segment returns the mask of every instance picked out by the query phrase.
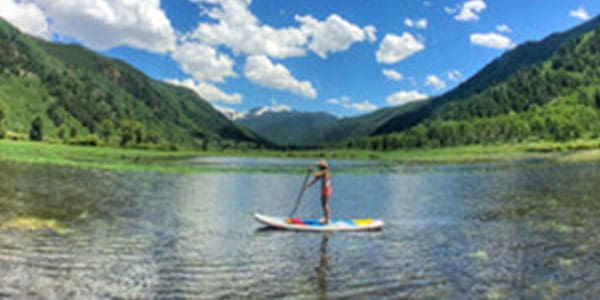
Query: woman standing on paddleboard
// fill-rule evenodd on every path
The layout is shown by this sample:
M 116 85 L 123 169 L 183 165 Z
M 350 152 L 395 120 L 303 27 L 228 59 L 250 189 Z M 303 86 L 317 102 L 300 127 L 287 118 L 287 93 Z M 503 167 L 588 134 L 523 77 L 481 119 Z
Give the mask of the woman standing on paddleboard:
M 330 211 L 328 201 L 332 194 L 331 177 L 327 162 L 325 160 L 321 160 L 318 164 L 319 171 L 313 173 L 314 178 L 305 188 L 309 188 L 318 181 L 321 180 L 321 202 L 324 214 L 324 219 L 320 222 L 324 224 L 329 224 Z M 314 170 L 310 166 L 309 171 L 311 172 Z

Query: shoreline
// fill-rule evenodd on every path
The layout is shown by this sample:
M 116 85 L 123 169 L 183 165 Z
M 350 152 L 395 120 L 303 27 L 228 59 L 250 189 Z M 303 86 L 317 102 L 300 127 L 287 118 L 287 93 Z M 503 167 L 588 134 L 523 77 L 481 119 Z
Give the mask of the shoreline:
M 356 150 L 345 149 L 341 150 L 274 151 L 270 150 L 257 150 L 191 151 L 187 150 L 175 151 L 144 150 L 103 147 L 91 147 L 23 141 L 0 140 L 0 161 L 22 163 L 43 164 L 118 171 L 140 171 L 182 173 L 191 173 L 229 171 L 266 171 L 234 168 L 224 170 L 213 165 L 191 164 L 186 159 L 209 157 L 275 158 L 282 159 L 339 159 L 344 160 L 389 162 L 391 164 L 416 164 L 429 165 L 484 163 L 539 159 L 557 163 L 590 162 L 600 162 L 600 141 L 575 142 L 562 144 L 529 144 L 482 146 L 469 146 L 433 149 L 382 152 L 378 151 Z

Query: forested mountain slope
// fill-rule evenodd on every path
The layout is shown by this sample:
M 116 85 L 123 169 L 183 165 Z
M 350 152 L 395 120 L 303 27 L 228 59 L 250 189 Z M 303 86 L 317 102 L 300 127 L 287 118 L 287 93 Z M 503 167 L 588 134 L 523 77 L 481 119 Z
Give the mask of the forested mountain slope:
M 21 33 L 8 23 L 0 18 L 0 108 L 3 112 L 3 127 L 10 131 L 27 134 L 35 117 L 40 117 L 46 137 L 98 135 L 119 140 L 121 144 L 136 143 L 171 143 L 190 146 L 204 145 L 208 142 L 235 145 L 243 144 L 249 147 L 270 145 L 270 143 L 248 130 L 235 124 L 213 109 L 213 107 L 190 90 L 152 79 L 122 61 L 104 57 L 79 46 L 45 42 Z

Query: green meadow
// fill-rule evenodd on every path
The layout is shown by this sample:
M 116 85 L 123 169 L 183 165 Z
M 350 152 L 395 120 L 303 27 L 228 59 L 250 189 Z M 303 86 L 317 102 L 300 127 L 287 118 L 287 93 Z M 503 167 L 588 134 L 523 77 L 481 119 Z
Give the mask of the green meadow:
M 95 147 L 54 144 L 39 142 L 0 140 L 0 161 L 41 164 L 47 164 L 85 168 L 122 171 L 147 171 L 181 173 L 222 171 L 211 164 L 190 164 L 188 159 L 202 157 L 309 158 L 320 159 L 371 160 L 402 164 L 455 164 L 534 159 L 541 159 L 560 162 L 600 161 L 600 140 L 563 143 L 538 143 L 511 145 L 469 146 L 436 149 L 396 151 L 340 150 L 275 151 L 267 150 L 249 150 L 197 151 L 190 150 L 170 151 L 129 149 L 106 147 Z M 228 171 L 261 171 L 246 169 L 242 170 L 228 169 Z

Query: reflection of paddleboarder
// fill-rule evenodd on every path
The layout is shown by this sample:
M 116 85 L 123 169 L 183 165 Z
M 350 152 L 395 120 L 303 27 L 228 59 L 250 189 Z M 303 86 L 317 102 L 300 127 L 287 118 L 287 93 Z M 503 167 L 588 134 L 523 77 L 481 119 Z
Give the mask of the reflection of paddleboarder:
M 316 276 L 318 287 L 319 299 L 329 299 L 328 294 L 328 276 L 330 268 L 329 262 L 328 251 L 328 244 L 329 238 L 328 234 L 324 234 L 321 242 L 320 249 L 320 257 L 318 266 L 315 269 Z
M 325 224 L 329 224 L 330 211 L 328 201 L 332 194 L 331 175 L 329 171 L 327 162 L 325 160 L 321 160 L 318 164 L 319 171 L 313 173 L 314 178 L 309 184 L 305 186 L 306 189 L 310 188 L 313 184 L 320 180 L 321 180 L 321 202 L 324 214 L 324 219 L 321 220 L 321 223 Z M 312 168 L 309 168 L 309 171 L 312 172 Z

